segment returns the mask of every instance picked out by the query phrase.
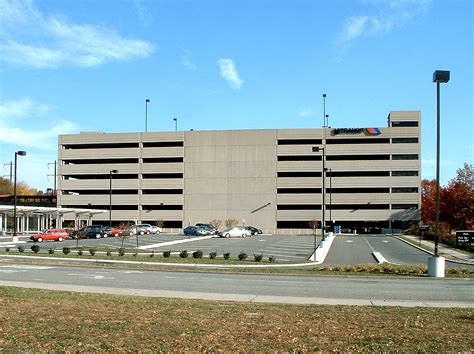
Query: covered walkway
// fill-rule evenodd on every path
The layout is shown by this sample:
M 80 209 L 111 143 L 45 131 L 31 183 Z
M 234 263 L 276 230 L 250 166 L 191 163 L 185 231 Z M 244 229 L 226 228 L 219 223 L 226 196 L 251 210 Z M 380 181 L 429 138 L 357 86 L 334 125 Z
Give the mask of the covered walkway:
M 32 232 L 38 232 L 44 229 L 52 227 L 63 227 L 64 215 L 69 214 L 74 214 L 74 224 L 66 226 L 75 228 L 91 224 L 93 215 L 107 212 L 107 210 L 66 208 L 47 207 L 25 206 L 16 206 L 16 212 L 17 234 L 22 234 Z M 5 235 L 8 233 L 13 233 L 14 226 L 13 221 L 14 207 L 11 205 L 0 205 L 0 235 Z

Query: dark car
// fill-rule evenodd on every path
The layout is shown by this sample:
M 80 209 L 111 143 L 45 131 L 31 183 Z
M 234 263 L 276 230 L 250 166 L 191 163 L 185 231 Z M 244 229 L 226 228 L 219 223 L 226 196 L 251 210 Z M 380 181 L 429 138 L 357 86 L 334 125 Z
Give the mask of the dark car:
M 84 227 L 77 230 L 72 231 L 70 235 L 71 237 L 76 239 L 91 238 L 97 238 L 107 237 L 107 235 L 104 231 L 102 225 L 89 225 Z
M 250 230 L 251 235 L 254 236 L 252 235 L 262 234 L 262 230 L 252 226 L 247 226 L 246 228 L 249 232 Z
M 205 228 L 198 226 L 187 226 L 183 231 L 184 234 L 187 235 L 202 236 L 209 235 L 210 233 L 210 231 L 205 229 Z
M 217 234 L 217 230 L 212 224 L 198 223 L 194 226 L 199 227 L 200 227 L 204 229 L 209 231 L 210 234 Z

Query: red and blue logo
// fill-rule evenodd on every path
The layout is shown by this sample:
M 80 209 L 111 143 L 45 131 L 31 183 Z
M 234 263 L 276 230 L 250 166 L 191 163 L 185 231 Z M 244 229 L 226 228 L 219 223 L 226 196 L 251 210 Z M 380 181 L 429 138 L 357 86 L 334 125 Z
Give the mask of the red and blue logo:
M 366 128 L 366 130 L 369 136 L 370 135 L 380 135 L 381 133 L 380 129 L 378 128 Z

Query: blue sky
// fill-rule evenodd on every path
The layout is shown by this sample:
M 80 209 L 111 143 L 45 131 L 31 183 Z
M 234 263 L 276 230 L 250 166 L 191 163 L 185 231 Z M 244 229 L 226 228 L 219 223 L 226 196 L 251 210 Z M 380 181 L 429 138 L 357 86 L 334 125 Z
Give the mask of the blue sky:
M 339 0 L 193 1 L 99 0 L 77 1 L 57 0 L 0 0 L 0 159 L 3 175 L 9 174 L 9 167 L 3 165 L 13 160 L 15 151 L 26 150 L 27 156 L 19 158 L 18 179 L 42 190 L 53 187 L 51 162 L 57 159 L 57 135 L 85 131 L 130 132 L 145 131 L 145 99 L 151 99 L 148 108 L 148 131 L 172 131 L 177 117 L 179 130 L 204 130 L 321 127 L 323 112 L 322 94 L 327 93 L 326 108 L 331 127 L 385 127 L 388 112 L 398 110 L 420 110 L 422 114 L 422 178 L 433 179 L 435 174 L 436 112 L 436 86 L 432 81 L 433 70 L 451 70 L 451 82 L 442 85 L 441 183 L 445 184 L 465 162 L 473 164 L 473 32 L 474 8 L 471 0 Z

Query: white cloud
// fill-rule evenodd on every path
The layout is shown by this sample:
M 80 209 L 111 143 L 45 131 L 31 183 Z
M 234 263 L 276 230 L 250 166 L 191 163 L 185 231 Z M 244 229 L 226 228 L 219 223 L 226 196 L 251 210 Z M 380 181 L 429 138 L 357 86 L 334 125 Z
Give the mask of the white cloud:
M 220 68 L 220 74 L 223 79 L 227 81 L 230 87 L 234 89 L 240 89 L 243 84 L 243 80 L 240 79 L 236 66 L 232 59 L 219 59 L 218 64 Z
M 367 11 L 376 13 L 352 16 L 347 19 L 343 30 L 339 37 L 339 42 L 346 43 L 353 41 L 360 37 L 375 35 L 380 33 L 389 32 L 395 28 L 402 27 L 410 23 L 425 13 L 430 5 L 431 0 L 373 0 L 364 2 L 374 8 Z
M 314 115 L 314 113 L 312 109 L 310 108 L 303 108 L 298 112 L 298 116 L 301 117 L 305 118 L 308 117 L 313 117 Z
M 72 122 L 62 119 L 56 119 L 50 116 L 56 108 L 53 106 L 37 103 L 29 98 L 24 98 L 12 101 L 0 102 L 0 143 L 4 144 L 17 145 L 28 147 L 32 147 L 43 150 L 57 150 L 57 135 L 75 131 L 79 128 Z M 39 116 L 44 118 L 41 120 L 40 129 L 34 129 L 34 124 L 38 125 Z M 21 128 L 28 125 L 29 129 Z
M 39 68 L 53 68 L 63 65 L 75 65 L 87 67 L 100 65 L 110 61 L 122 61 L 149 56 L 154 50 L 154 46 L 150 43 L 145 41 L 125 38 L 110 29 L 99 26 L 74 24 L 64 19 L 52 16 L 48 18 L 35 8 L 32 1 L 24 0 L 11 2 L 7 0 L 0 0 L 0 7 L 4 11 L 0 18 L 0 33 L 3 37 L 0 41 L 0 54 L 3 61 L 11 65 Z
M 192 70 L 196 69 L 196 65 L 193 63 L 191 59 L 190 60 L 191 55 L 189 51 L 185 49 L 182 49 L 183 53 L 182 57 L 181 58 L 180 64 L 187 68 L 187 69 Z

